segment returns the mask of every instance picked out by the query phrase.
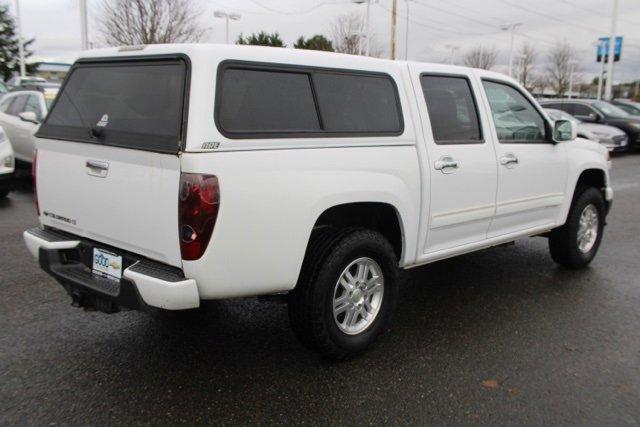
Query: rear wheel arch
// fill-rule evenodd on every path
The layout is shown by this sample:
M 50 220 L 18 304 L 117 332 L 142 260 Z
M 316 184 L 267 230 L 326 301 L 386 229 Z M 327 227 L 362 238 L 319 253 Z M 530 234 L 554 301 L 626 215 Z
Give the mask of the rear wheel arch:
M 404 230 L 401 215 L 396 207 L 388 203 L 382 202 L 354 202 L 335 205 L 324 210 L 315 221 L 307 247 L 308 252 L 311 243 L 315 236 L 328 228 L 336 228 L 359 227 L 379 232 L 387 239 L 393 248 L 398 261 L 402 260 L 405 250 Z

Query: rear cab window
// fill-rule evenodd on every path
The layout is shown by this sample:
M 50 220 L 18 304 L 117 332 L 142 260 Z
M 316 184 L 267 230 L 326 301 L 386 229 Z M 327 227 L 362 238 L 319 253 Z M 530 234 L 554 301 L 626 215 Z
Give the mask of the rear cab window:
M 397 87 L 389 75 L 371 72 L 324 69 L 311 67 L 229 62 L 221 63 L 218 72 L 215 108 L 215 121 L 221 133 L 229 138 L 236 139 L 355 136 L 368 136 L 401 135 L 404 128 Z
M 421 78 L 422 89 L 428 109 L 434 139 L 436 144 L 478 144 L 484 142 L 480 125 L 476 103 L 469 81 L 466 77 L 442 75 L 433 75 L 423 74 Z
M 78 62 L 71 70 L 48 115 L 38 132 L 37 137 L 90 143 L 167 153 L 177 153 L 180 149 L 186 115 L 184 102 L 187 92 L 188 67 L 185 59 L 150 58 L 142 60 L 124 60 L 120 58 L 113 60 Z

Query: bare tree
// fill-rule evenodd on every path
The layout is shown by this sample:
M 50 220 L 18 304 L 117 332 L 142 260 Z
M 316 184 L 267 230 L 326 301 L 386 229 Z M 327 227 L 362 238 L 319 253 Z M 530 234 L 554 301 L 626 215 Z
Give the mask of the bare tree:
M 363 19 L 359 14 L 353 13 L 349 13 L 338 17 L 332 27 L 332 35 L 334 48 L 336 52 L 358 55 L 360 51 L 361 42 L 364 43 L 362 39 L 363 25 Z
M 529 80 L 529 87 L 526 88 L 532 93 L 539 95 L 543 95 L 545 90 L 549 85 L 548 79 L 544 76 L 540 75 L 532 75 Z
M 572 64 L 575 60 L 575 56 L 572 47 L 566 42 L 562 42 L 553 48 L 549 53 L 549 63 L 546 69 L 548 76 L 550 86 L 558 96 L 562 96 L 568 91 L 569 87 L 570 78 L 572 71 Z
M 360 53 L 361 41 L 362 43 L 362 49 L 364 52 L 366 41 L 363 34 L 364 30 L 364 21 L 361 15 L 356 13 L 350 13 L 338 17 L 332 27 L 332 37 L 333 47 L 336 52 L 356 55 Z M 369 48 L 370 52 L 370 56 L 377 57 L 382 56 L 382 50 L 372 34 Z
M 536 58 L 536 52 L 534 47 L 526 41 L 521 47 L 519 51 L 519 60 L 517 70 L 518 81 L 529 91 L 533 89 L 534 78 L 533 73 L 534 65 Z
M 107 45 L 131 45 L 165 43 L 195 42 L 200 40 L 206 31 L 198 25 L 199 10 L 194 9 L 193 3 L 188 0 L 103 0 L 102 7 L 102 17 L 99 21 L 99 29 Z
M 497 57 L 498 53 L 495 48 L 488 48 L 480 46 L 471 49 L 465 54 L 464 61 L 465 65 L 471 67 L 475 68 L 479 68 L 489 70 L 494 67 Z

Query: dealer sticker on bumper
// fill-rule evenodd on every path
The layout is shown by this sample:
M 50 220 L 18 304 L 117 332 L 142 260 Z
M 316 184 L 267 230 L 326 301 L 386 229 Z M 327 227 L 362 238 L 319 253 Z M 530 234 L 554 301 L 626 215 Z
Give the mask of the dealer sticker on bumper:
M 110 252 L 98 248 L 94 248 L 93 253 L 93 272 L 99 275 L 109 277 L 107 278 L 121 279 L 122 275 L 122 257 Z

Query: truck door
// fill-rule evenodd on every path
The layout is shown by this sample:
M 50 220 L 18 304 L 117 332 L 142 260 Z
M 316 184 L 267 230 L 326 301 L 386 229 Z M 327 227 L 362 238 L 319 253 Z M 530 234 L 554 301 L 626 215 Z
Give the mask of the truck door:
M 425 213 L 428 226 L 422 229 L 426 233 L 423 254 L 429 254 L 449 250 L 463 250 L 464 246 L 485 240 L 490 223 L 494 215 L 497 181 L 497 169 L 494 145 L 484 137 L 489 120 L 479 107 L 477 96 L 478 88 L 473 76 L 464 70 L 444 71 L 429 65 L 412 64 L 410 68 L 414 87 L 418 97 L 418 105 L 427 150 L 430 181 L 430 210 Z
M 547 226 L 554 226 L 560 213 L 567 181 L 567 158 L 564 144 L 554 144 L 550 139 L 551 126 L 532 100 L 517 87 L 507 82 L 482 78 L 482 83 L 492 115 L 497 142 L 496 146 L 498 165 L 498 188 L 496 208 L 496 216 L 489 230 L 488 237 L 490 238 Z

